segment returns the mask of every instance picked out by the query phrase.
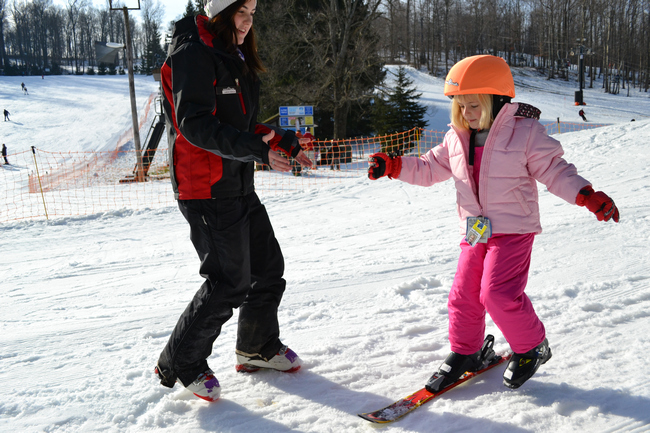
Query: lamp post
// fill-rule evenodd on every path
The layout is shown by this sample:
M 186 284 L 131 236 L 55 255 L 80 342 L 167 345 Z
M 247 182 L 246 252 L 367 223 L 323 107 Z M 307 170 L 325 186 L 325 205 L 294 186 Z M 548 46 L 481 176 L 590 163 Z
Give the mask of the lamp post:
M 109 6 L 110 10 L 122 10 L 124 15 L 125 37 L 126 58 L 127 62 L 131 108 L 133 133 L 134 142 L 136 153 L 136 167 L 135 180 L 139 182 L 144 181 L 141 145 L 140 140 L 136 101 L 133 68 L 133 56 L 131 36 L 128 15 L 128 10 L 140 10 L 140 0 L 138 0 L 138 8 L 117 7 L 113 8 L 113 0 L 109 0 Z
M 581 92 L 584 87 L 584 46 L 580 44 L 579 50 L 580 48 L 579 55 L 579 88 Z
M 584 48 L 585 48 L 583 44 L 585 40 L 583 39 L 577 39 L 577 43 L 579 44 L 579 57 L 578 61 L 579 71 L 579 90 L 575 92 L 575 105 L 585 105 L 583 98 L 583 89 L 585 88 L 584 75 Z

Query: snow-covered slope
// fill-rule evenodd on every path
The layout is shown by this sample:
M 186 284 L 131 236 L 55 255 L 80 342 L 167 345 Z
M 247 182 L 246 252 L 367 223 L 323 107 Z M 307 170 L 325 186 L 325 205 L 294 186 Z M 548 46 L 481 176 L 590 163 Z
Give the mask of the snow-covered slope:
M 176 208 L 135 212 L 127 209 L 84 217 L 0 224 L 0 318 L 0 430 L 9 432 L 146 431 L 185 432 L 373 432 L 376 427 L 357 417 L 356 413 L 376 409 L 422 386 L 448 353 L 446 300 L 459 254 L 454 187 L 449 182 L 426 189 L 384 179 L 374 182 L 362 177 L 310 191 L 264 198 L 286 259 L 287 290 L 280 312 L 282 339 L 304 359 L 304 368 L 294 375 L 267 371 L 248 375 L 234 372 L 235 317 L 225 326 L 209 362 L 223 386 L 222 400 L 210 405 L 177 386 L 174 390 L 161 387 L 151 372 L 177 318 L 202 281 L 186 223 Z M 524 387 L 512 392 L 501 384 L 501 369 L 491 371 L 381 431 L 391 432 L 575 432 L 650 431 L 650 381 L 644 372 L 645 356 L 650 350 L 650 258 L 647 245 L 650 226 L 650 128 L 648 94 L 606 95 L 593 88 L 586 96 L 589 121 L 615 125 L 561 136 L 567 158 L 599 189 L 614 197 L 622 215 L 620 224 L 598 222 L 587 210 L 566 203 L 540 187 L 544 232 L 536 238 L 527 292 L 546 327 L 554 355 Z M 0 95 L 13 120 L 0 125 L 9 149 L 35 142 L 56 150 L 103 149 L 131 125 L 126 77 L 45 77 L 46 88 L 29 82 L 29 97 L 20 93 L 20 78 L 0 77 Z M 516 98 L 540 107 L 550 120 L 571 115 L 578 121 L 572 102 L 573 87 L 521 74 Z M 410 70 L 430 110 L 430 129 L 445 129 L 448 101 L 441 94 L 442 80 Z M 498 353 L 508 351 L 508 344 L 490 320 L 487 329 L 496 336 Z M 140 78 L 136 83 L 145 98 L 157 85 Z

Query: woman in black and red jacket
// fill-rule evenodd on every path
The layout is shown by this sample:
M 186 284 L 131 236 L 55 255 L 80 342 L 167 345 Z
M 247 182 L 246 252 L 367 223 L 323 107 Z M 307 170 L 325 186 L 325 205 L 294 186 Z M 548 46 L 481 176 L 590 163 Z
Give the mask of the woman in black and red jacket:
M 176 23 L 168 57 L 161 70 L 171 166 L 172 185 L 181 211 L 190 225 L 192 241 L 201 259 L 200 273 L 206 280 L 179 319 L 158 361 L 156 371 L 163 385 L 170 387 L 177 381 L 203 399 L 213 401 L 219 397 L 220 387 L 207 363 L 207 359 L 224 323 L 232 317 L 233 308 L 240 308 L 236 348 L 237 370 L 251 372 L 261 367 L 294 372 L 301 366 L 300 358 L 280 341 L 277 310 L 285 288 L 283 256 L 267 214 L 254 189 L 254 162 L 265 163 L 275 170 L 286 172 L 291 170 L 290 162 L 275 151 L 281 151 L 304 166 L 312 165 L 299 144 L 307 144 L 309 139 L 298 139 L 293 132 L 257 123 L 259 107 L 259 73 L 265 71 L 257 54 L 252 22 L 257 0 L 210 0 L 205 8 L 207 16 L 188 17 Z

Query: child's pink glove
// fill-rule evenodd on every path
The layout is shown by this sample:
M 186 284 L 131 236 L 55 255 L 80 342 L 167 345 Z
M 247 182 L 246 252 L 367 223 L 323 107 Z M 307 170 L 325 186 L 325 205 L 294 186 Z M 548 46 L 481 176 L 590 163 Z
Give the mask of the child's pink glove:
M 576 204 L 580 206 L 586 206 L 588 210 L 595 214 L 599 222 L 600 221 L 607 221 L 613 219 L 617 224 L 619 221 L 619 212 L 613 200 L 602 191 L 595 192 L 591 186 L 588 186 L 581 189 L 576 199 Z
M 391 179 L 398 177 L 401 171 L 402 162 L 401 160 L 401 156 L 392 155 L 388 155 L 384 153 L 376 153 L 369 156 L 368 162 L 369 162 L 368 176 L 371 180 L 375 180 L 387 175 Z

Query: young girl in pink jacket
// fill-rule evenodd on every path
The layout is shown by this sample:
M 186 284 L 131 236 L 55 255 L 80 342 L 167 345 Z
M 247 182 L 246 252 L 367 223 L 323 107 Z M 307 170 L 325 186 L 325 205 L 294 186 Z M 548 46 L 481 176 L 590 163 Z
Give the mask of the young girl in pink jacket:
M 526 286 L 534 237 L 541 232 L 537 182 L 543 183 L 550 192 L 571 203 L 587 207 L 600 221 L 619 220 L 619 213 L 612 199 L 602 192 L 594 192 L 589 181 L 578 175 L 575 167 L 564 160 L 561 144 L 547 135 L 544 127 L 538 122 L 540 111 L 530 105 L 510 102 L 515 95 L 514 82 L 509 67 L 502 58 L 486 55 L 467 57 L 454 65 L 447 76 L 444 93 L 452 99 L 450 129 L 443 142 L 421 157 L 403 157 L 378 153 L 369 156 L 369 178 L 374 180 L 384 176 L 416 185 L 428 186 L 453 178 L 457 191 L 457 206 L 463 238 L 457 270 L 448 299 L 450 354 L 426 384 L 428 391 L 435 392 L 454 382 L 466 371 L 476 371 L 489 363 L 494 356 L 491 335 L 484 342 L 485 314 L 489 314 L 510 345 L 514 353 L 504 373 L 504 385 L 517 389 L 536 372 L 539 367 L 552 357 L 544 328 L 524 290 Z

